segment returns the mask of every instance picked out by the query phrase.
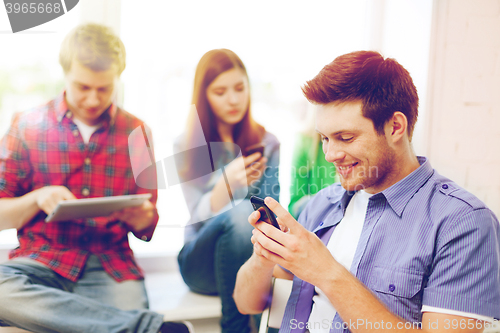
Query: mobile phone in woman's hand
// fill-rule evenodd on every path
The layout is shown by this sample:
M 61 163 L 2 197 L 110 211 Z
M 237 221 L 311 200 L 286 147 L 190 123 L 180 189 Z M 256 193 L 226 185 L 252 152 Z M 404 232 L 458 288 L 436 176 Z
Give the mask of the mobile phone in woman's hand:
M 263 145 L 259 143 L 259 144 L 252 145 L 246 148 L 243 153 L 243 156 L 248 156 L 253 154 L 257 152 L 261 152 L 261 156 L 263 156 L 264 150 L 264 145 Z

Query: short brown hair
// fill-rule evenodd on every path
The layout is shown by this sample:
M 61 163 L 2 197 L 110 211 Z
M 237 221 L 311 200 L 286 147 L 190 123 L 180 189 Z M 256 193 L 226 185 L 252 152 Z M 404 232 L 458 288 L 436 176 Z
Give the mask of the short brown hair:
M 77 60 L 83 65 L 94 71 L 104 71 L 109 69 L 115 65 L 118 76 L 122 73 L 126 65 L 125 61 L 126 55 L 124 45 L 118 36 L 108 27 L 93 23 L 88 23 L 76 27 L 66 36 L 61 46 L 59 61 L 65 73 L 69 72 L 73 60 Z
M 362 101 L 362 116 L 372 120 L 375 130 L 380 134 L 384 134 L 384 125 L 396 111 L 400 111 L 407 117 L 408 125 L 408 137 L 411 139 L 418 114 L 418 97 L 416 88 L 408 71 L 395 60 L 390 58 L 384 59 L 380 53 L 372 51 L 357 51 L 337 57 L 334 61 L 327 65 L 311 80 L 306 82 L 302 90 L 307 99 L 313 103 L 322 104 L 337 102 Z

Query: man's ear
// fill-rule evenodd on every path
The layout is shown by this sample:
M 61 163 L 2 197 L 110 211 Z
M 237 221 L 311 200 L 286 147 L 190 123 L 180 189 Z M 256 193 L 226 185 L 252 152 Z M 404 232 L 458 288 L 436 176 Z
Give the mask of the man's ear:
M 385 127 L 385 135 L 389 141 L 395 144 L 399 142 L 403 137 L 407 136 L 407 127 L 408 125 L 407 118 L 401 111 L 397 111 L 393 113 L 391 118 L 386 122 Z

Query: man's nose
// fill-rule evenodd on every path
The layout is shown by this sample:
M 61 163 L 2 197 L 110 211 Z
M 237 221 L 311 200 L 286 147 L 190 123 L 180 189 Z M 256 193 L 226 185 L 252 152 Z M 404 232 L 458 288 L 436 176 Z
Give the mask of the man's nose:
M 328 162 L 333 163 L 341 160 L 345 158 L 345 151 L 342 149 L 332 141 L 331 141 L 322 147 L 324 148 L 325 158 Z
M 91 90 L 88 95 L 86 99 L 86 102 L 87 106 L 92 107 L 98 106 L 100 102 L 98 94 L 99 93 L 95 90 Z

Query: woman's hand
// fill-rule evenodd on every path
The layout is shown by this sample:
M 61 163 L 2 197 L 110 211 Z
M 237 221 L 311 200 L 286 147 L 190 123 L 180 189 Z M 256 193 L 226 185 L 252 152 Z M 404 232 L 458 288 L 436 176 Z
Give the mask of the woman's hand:
M 251 155 L 244 157 L 240 157 L 231 162 L 225 170 L 226 175 L 230 184 L 232 188 L 240 188 L 250 186 L 261 178 L 267 165 L 267 158 L 263 156 L 258 152 Z
M 267 157 L 262 157 L 260 153 L 254 153 L 254 154 L 244 157 L 237 158 L 228 165 L 224 170 L 225 175 L 221 176 L 212 190 L 212 194 L 210 200 L 212 212 L 216 212 L 229 203 L 228 190 L 228 185 L 229 185 L 231 189 L 237 189 L 250 186 L 255 182 L 261 178 L 267 165 Z M 227 185 L 225 177 L 229 184 Z

